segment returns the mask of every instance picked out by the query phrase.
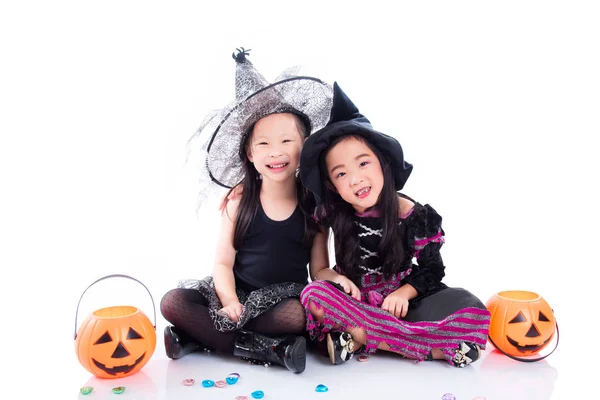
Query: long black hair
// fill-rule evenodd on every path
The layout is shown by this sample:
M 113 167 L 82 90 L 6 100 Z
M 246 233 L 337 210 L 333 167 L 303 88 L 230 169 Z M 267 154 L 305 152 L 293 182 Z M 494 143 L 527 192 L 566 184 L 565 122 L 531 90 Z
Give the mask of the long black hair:
M 353 138 L 365 144 L 378 158 L 382 169 L 384 181 L 382 190 L 376 203 L 371 209 L 376 209 L 379 213 L 383 231 L 378 250 L 379 257 L 382 262 L 384 276 L 386 279 L 401 269 L 405 256 L 402 233 L 398 222 L 399 214 L 399 202 L 390 163 L 384 155 L 364 137 L 357 135 L 348 135 L 335 138 L 321 154 L 320 159 L 321 180 L 323 187 L 323 206 L 327 213 L 323 223 L 332 228 L 334 238 L 336 263 L 343 269 L 347 277 L 358 284 L 362 273 L 358 266 L 360 260 L 358 231 L 356 223 L 355 210 L 352 205 L 343 200 L 340 195 L 333 190 L 333 185 L 328 174 L 325 160 L 328 153 L 334 146 L 343 141 Z
M 240 184 L 243 188 L 243 192 L 238 208 L 233 245 L 236 250 L 240 248 L 252 221 L 256 215 L 260 202 L 260 193 L 262 181 L 258 172 L 248 158 L 247 154 L 249 143 L 253 133 L 256 122 L 249 127 L 240 144 L 239 153 L 243 163 L 244 178 Z M 301 183 L 299 178 L 296 178 L 298 204 L 305 217 L 305 222 L 303 239 L 303 243 L 307 246 L 311 245 L 315 234 L 319 229 L 317 224 L 311 217 L 310 210 L 314 209 L 314 202 L 313 197 Z M 289 113 L 293 115 L 297 126 L 303 138 L 307 138 L 310 133 L 310 123 L 307 117 L 301 113 L 294 110 L 285 110 L 281 112 Z M 227 197 L 235 190 L 237 185 L 228 191 Z

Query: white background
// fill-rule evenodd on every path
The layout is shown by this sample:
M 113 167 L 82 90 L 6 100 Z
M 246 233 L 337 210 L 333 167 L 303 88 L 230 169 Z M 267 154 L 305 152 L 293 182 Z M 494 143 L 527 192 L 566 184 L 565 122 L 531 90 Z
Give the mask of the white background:
M 130 274 L 147 284 L 158 306 L 162 295 L 182 278 L 205 276 L 211 272 L 219 213 L 211 202 L 196 212 L 196 175 L 186 160 L 186 142 L 208 112 L 232 101 L 235 64 L 230 55 L 236 47 L 251 48 L 250 59 L 269 81 L 287 67 L 300 64 L 331 84 L 335 79 L 376 128 L 398 138 L 415 169 L 403 192 L 423 203 L 429 203 L 443 216 L 447 243 L 443 249 L 448 285 L 466 287 L 485 301 L 498 290 L 527 289 L 543 295 L 554 308 L 563 336 L 558 352 L 573 357 L 560 371 L 555 393 L 564 393 L 586 370 L 575 372 L 565 366 L 584 361 L 596 341 L 598 325 L 594 299 L 599 263 L 597 256 L 598 196 L 597 136 L 600 132 L 600 13 L 596 1 L 483 1 L 399 2 L 393 10 L 382 2 L 320 1 L 279 2 L 25 1 L 0 4 L 0 250 L 3 360 L 18 360 L 8 377 L 60 381 L 62 375 L 80 369 L 72 350 L 75 310 L 82 291 L 97 278 L 113 273 Z M 97 284 L 82 304 L 80 319 L 99 307 L 132 302 L 152 314 L 142 288 L 129 281 L 114 279 Z M 165 326 L 158 310 L 160 331 Z

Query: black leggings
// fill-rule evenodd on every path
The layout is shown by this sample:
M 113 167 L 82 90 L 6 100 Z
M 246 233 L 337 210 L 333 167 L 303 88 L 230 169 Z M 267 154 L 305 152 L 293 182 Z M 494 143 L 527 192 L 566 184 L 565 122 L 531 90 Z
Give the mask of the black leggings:
M 236 332 L 222 332 L 215 330 L 209 313 L 208 302 L 204 296 L 196 289 L 175 288 L 167 292 L 161 301 L 161 311 L 166 320 L 203 344 L 220 351 L 233 354 Z M 282 301 L 274 307 L 245 324 L 244 329 L 254 332 L 272 336 L 291 334 L 301 335 L 305 333 L 306 325 L 305 311 L 298 298 L 290 298 Z

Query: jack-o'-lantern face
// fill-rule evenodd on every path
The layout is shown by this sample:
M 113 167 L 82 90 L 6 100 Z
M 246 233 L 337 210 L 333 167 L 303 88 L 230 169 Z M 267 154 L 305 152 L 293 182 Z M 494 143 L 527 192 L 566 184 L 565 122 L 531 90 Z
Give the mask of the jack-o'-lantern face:
M 553 337 L 555 330 L 555 321 L 553 311 L 545 300 L 535 293 L 522 291 L 508 291 L 499 293 L 491 298 L 487 305 L 491 315 L 489 335 L 495 345 L 508 354 L 516 356 L 525 356 L 535 354 L 547 345 Z
M 146 355 L 144 338 L 133 328 L 129 326 L 125 344 L 120 339 L 116 345 L 116 347 L 109 330 L 108 330 L 94 343 L 91 357 L 94 364 L 99 368 L 109 374 L 114 375 L 118 373 L 128 373 L 143 360 Z M 122 365 L 116 365 L 110 369 L 107 365 L 122 363 Z M 140 355 L 131 363 L 131 358 Z M 109 343 L 111 345 L 100 346 Z M 97 360 L 102 359 L 104 363 Z
M 524 315 L 523 310 L 519 310 L 517 314 L 508 322 L 506 340 L 522 353 L 528 352 L 535 353 L 545 346 L 551 340 L 553 333 L 554 325 L 550 326 L 550 331 L 546 339 L 543 334 L 545 326 L 550 320 L 543 311 L 538 309 L 537 315 L 531 313 L 527 316 Z M 519 344 L 519 340 L 524 344 Z M 511 324 L 519 324 L 514 326 Z M 523 335 L 523 331 L 527 330 Z M 534 344 L 526 344 L 531 342 Z M 513 337 L 510 336 L 512 333 Z
M 127 306 L 105 308 L 94 312 L 91 317 L 96 318 L 95 323 L 91 324 L 86 320 L 80 329 L 76 344 L 80 361 L 84 367 L 98 377 L 107 378 L 114 378 L 128 376 L 138 371 L 151 357 L 155 348 L 156 338 L 153 326 L 146 316 L 136 308 Z

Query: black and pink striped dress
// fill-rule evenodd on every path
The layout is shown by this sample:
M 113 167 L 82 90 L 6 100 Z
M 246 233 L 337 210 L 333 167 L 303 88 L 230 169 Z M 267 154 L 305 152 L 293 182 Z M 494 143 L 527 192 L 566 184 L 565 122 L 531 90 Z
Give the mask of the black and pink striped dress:
M 356 215 L 361 256 L 359 266 L 363 273 L 359 282 L 355 282 L 361 291 L 362 300 L 358 301 L 326 281 L 313 281 L 302 291 L 301 300 L 307 311 L 307 327 L 313 339 L 322 340 L 329 330 L 345 331 L 347 327 L 359 327 L 365 329 L 367 341 L 365 351 L 374 354 L 379 343 L 384 342 L 394 351 L 423 361 L 434 347 L 441 349 L 450 363 L 460 342 L 474 343 L 485 349 L 489 327 L 490 315 L 484 304 L 475 296 L 466 290 L 458 288 L 449 288 L 441 282 L 444 275 L 444 267 L 440 252 L 444 239 L 444 232 L 441 227 L 441 218 L 432 207 L 416 203 L 411 212 L 398 219 L 404 238 L 405 262 L 399 272 L 385 280 L 377 251 L 382 232 L 381 221 L 375 211 Z M 406 283 L 411 284 L 418 292 L 418 297 L 410 301 L 408 315 L 400 320 L 380 308 L 384 298 Z M 324 321 L 320 324 L 308 311 L 310 301 L 318 308 L 324 310 Z M 345 274 L 341 265 L 334 268 L 339 274 Z

